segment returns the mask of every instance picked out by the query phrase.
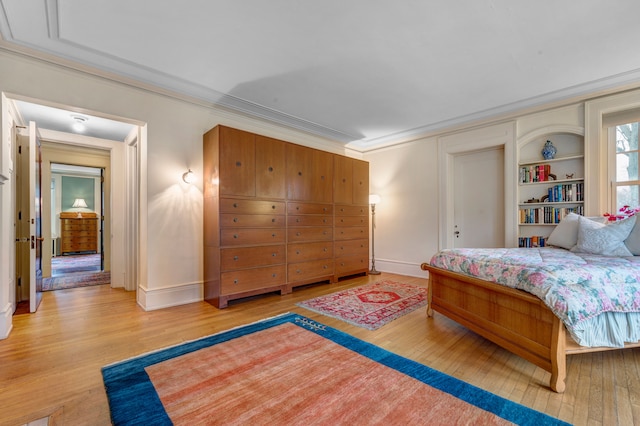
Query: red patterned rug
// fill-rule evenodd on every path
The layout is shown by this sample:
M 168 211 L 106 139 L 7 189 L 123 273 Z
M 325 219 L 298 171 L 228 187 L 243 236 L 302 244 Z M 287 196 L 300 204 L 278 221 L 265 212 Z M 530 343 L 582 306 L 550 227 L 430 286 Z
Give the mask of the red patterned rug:
M 370 330 L 374 330 L 386 324 L 427 304 L 427 288 L 388 280 L 383 281 L 319 297 L 298 303 L 297 305 L 321 314 L 340 319 L 347 322 Z

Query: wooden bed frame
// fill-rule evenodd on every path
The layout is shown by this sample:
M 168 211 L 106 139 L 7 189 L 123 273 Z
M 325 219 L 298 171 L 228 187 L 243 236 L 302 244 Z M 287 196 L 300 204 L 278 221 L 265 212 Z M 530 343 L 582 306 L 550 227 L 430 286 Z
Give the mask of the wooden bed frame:
M 611 350 L 618 348 L 601 347 L 593 348 L 579 346 L 566 331 L 564 325 L 540 299 L 526 292 L 432 266 L 424 262 L 420 268 L 429 272 L 428 299 L 427 316 L 432 317 L 433 311 L 437 311 L 509 351 L 527 360 L 551 373 L 550 389 L 561 394 L 565 390 L 566 368 L 566 356 L 570 354 Z M 628 344 L 624 347 L 639 347 L 640 343 Z

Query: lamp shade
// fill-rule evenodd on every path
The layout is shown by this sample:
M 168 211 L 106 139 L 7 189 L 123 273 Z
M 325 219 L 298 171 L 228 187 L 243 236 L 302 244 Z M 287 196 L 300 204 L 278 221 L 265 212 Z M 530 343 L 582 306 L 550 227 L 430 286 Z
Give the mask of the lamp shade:
M 369 197 L 369 204 L 374 205 L 380 203 L 381 199 L 379 195 L 375 194 L 370 194 Z
M 84 199 L 80 198 L 76 198 L 72 206 L 74 208 L 86 208 L 88 207 Z

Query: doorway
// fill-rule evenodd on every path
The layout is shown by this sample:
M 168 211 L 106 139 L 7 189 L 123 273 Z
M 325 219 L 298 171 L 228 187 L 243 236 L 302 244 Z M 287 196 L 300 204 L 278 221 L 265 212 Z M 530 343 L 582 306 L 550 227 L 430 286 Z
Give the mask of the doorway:
M 454 177 L 453 182 L 454 204 L 454 248 L 471 248 L 504 247 L 505 241 L 504 222 L 505 218 L 504 175 L 504 146 L 497 146 L 485 150 L 461 153 L 454 155 Z
M 103 220 L 105 216 L 104 201 L 104 180 L 105 168 L 50 162 L 50 184 L 51 266 L 51 275 L 43 280 L 43 291 L 50 291 L 111 283 L 110 271 L 104 268 Z

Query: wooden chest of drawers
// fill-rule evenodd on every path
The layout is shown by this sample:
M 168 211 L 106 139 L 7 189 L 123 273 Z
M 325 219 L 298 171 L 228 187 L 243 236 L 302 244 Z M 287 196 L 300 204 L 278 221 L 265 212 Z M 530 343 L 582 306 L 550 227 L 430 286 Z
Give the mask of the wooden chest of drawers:
M 89 212 L 82 212 L 79 217 L 78 212 L 60 212 L 61 226 L 61 254 L 78 253 L 97 253 L 98 249 L 98 217 L 97 213 Z

